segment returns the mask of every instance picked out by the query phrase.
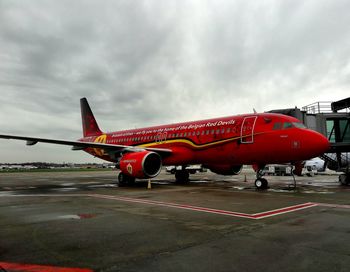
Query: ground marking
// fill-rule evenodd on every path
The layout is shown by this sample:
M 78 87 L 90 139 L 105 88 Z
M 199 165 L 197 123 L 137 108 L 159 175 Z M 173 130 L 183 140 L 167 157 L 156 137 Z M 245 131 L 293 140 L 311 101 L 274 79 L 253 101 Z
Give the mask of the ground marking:
M 52 272 L 93 272 L 93 270 L 89 269 L 75 268 L 71 268 L 59 267 L 49 266 L 30 264 L 22 264 L 14 263 L 0 262 L 0 272 L 2 268 L 2 270 L 7 271 L 29 272 L 45 272 L 43 271 Z
M 350 209 L 350 205 L 343 205 L 324 203 L 317 203 L 309 202 L 281 208 L 257 213 L 252 214 L 239 212 L 216 209 L 204 207 L 182 204 L 167 202 L 158 201 L 136 198 L 125 197 L 108 195 L 96 194 L 31 194 L 29 195 L 0 195 L 0 197 L 89 197 L 101 199 L 105 199 L 126 202 L 136 203 L 159 206 L 181 209 L 217 214 L 221 215 L 251 219 L 257 220 L 292 212 L 318 206 Z

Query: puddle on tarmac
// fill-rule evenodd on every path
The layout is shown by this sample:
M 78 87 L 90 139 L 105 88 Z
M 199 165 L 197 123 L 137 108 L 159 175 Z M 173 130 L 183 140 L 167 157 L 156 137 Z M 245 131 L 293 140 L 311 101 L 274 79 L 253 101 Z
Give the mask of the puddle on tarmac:
M 0 192 L 0 197 L 3 196 L 12 196 L 17 194 L 13 191 L 3 191 L 5 192 Z
M 118 185 L 114 184 L 97 184 L 95 185 L 90 185 L 86 187 L 91 188 L 107 188 L 114 187 L 118 187 Z
M 51 221 L 60 220 L 68 220 L 73 219 L 75 220 L 88 219 L 96 217 L 96 214 L 90 214 L 86 213 L 78 214 L 58 214 L 52 213 L 54 214 L 43 214 L 30 216 L 26 218 L 26 221 L 29 222 L 34 223 Z
M 78 188 L 72 187 L 66 187 L 64 188 L 52 189 L 52 191 L 57 191 L 62 192 L 73 191 L 78 190 Z

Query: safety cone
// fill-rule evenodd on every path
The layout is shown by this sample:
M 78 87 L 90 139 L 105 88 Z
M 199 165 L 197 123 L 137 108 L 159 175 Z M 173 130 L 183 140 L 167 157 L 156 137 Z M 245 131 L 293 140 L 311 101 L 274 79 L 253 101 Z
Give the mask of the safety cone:
M 151 180 L 149 178 L 148 183 L 147 189 L 151 189 Z

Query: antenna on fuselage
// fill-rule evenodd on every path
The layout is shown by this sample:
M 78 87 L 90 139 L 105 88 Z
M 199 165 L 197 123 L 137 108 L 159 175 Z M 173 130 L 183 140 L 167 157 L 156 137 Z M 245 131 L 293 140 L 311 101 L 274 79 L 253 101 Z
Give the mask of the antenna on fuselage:
M 257 114 L 257 112 L 254 107 L 253 110 L 254 114 Z

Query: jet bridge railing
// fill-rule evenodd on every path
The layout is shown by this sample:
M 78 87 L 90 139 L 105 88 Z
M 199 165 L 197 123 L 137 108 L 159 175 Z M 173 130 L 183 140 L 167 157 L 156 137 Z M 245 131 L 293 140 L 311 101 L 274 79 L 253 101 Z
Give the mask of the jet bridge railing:
M 350 111 L 349 105 L 348 102 L 344 99 L 344 101 L 346 101 L 341 104 L 336 104 L 340 102 L 339 101 L 335 102 L 327 101 L 316 102 L 306 106 L 302 107 L 302 111 L 306 113 L 307 114 L 312 114 L 329 113 L 340 112 L 345 113 L 349 113 Z
M 309 105 L 302 107 L 302 111 L 306 112 L 308 114 L 328 113 L 330 113 L 332 112 L 331 101 L 322 101 L 324 102 L 319 102 L 313 103 Z

